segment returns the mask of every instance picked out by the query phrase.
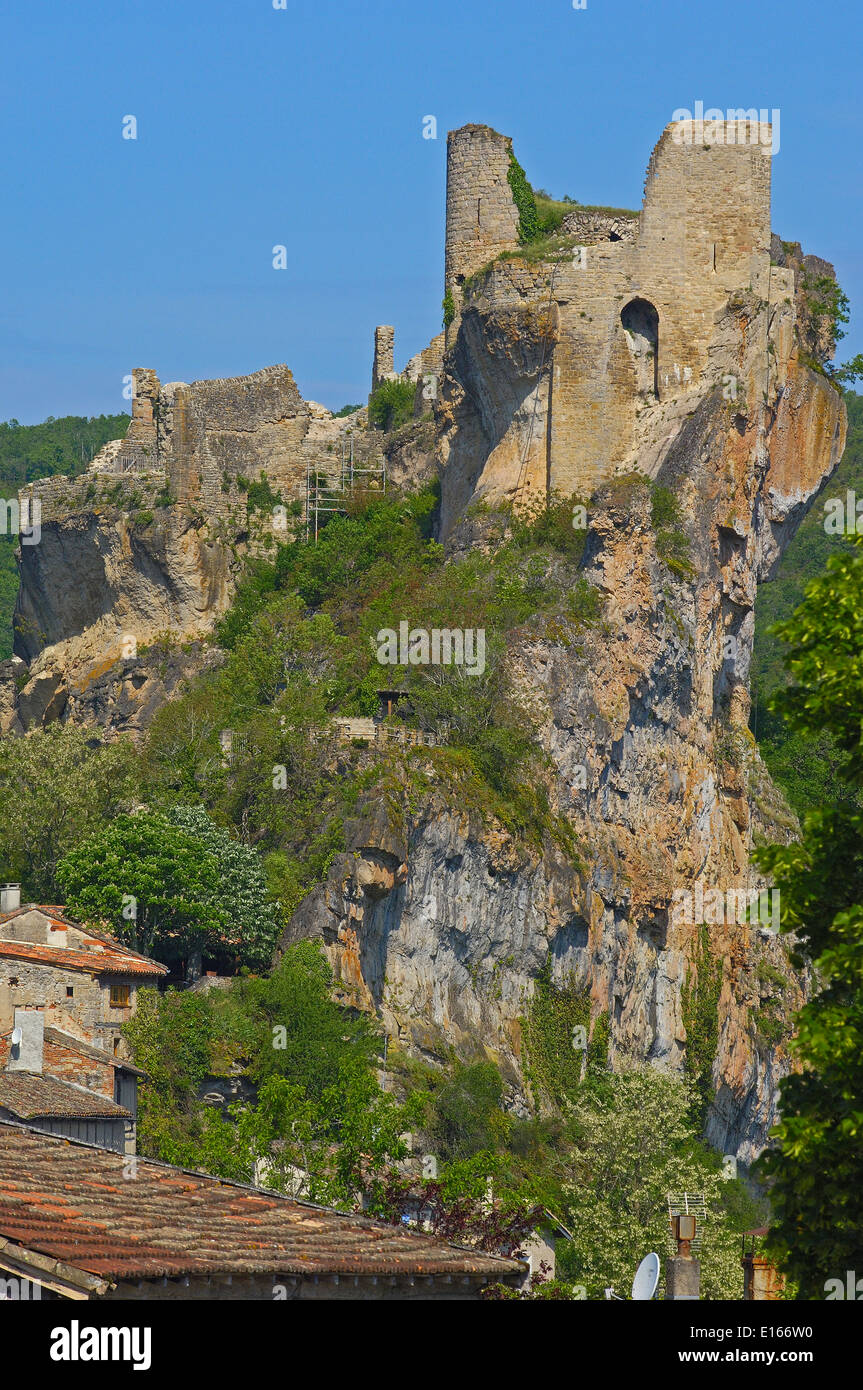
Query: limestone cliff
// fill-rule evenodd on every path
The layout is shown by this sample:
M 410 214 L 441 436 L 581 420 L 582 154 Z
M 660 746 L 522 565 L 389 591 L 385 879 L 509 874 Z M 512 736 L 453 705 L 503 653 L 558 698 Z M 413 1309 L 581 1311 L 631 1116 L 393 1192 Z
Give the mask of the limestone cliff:
M 352 462 L 358 467 L 379 458 L 382 437 L 366 427 L 364 410 L 342 419 L 301 397 L 287 367 L 277 365 L 238 379 L 160 385 L 156 372 L 137 368 L 132 374 L 132 416 L 126 437 L 105 446 L 80 478 L 53 477 L 31 484 L 21 492 L 39 526 L 38 542 L 19 549 L 19 590 L 13 622 L 15 661 L 0 663 L 0 732 L 19 732 L 56 719 L 98 724 L 109 734 L 142 734 L 158 705 L 202 664 L 201 639 L 207 639 L 229 604 L 246 556 L 270 553 L 287 535 L 288 509 L 303 510 L 309 469 L 335 487 Z M 394 471 L 399 482 L 416 461 L 408 439 L 395 449 Z M 157 644 L 157 657 L 145 652 Z
M 431 1056 L 450 1046 L 495 1057 L 524 1096 L 522 1022 L 539 974 L 550 957 L 553 976 L 588 988 L 595 1022 L 606 1018 L 612 1061 L 634 1056 L 679 1071 L 693 1045 L 686 1000 L 699 969 L 719 971 L 709 1138 L 748 1161 L 763 1144 L 775 1114 L 776 1082 L 788 1064 L 783 1038 L 805 983 L 789 976 L 781 944 L 764 924 L 714 923 L 707 934 L 672 911 L 679 892 L 759 887 L 748 860 L 756 836 L 788 837 L 796 824 L 769 779 L 747 729 L 755 594 L 844 449 L 845 406 L 818 364 L 829 356 L 831 325 L 813 307 L 807 284 L 832 279 L 831 267 L 770 236 L 768 156 L 759 129 L 712 149 L 669 127 L 650 159 L 643 210 L 633 218 L 576 212 L 548 254 L 524 252 L 508 177 L 511 143 L 482 126 L 449 137 L 446 284 L 452 307 L 433 420 L 385 446 L 392 477 L 406 485 L 437 467 L 442 489 L 439 535 L 452 556 L 505 530 L 507 510 L 558 493 L 585 503 L 584 577 L 600 599 L 601 621 L 573 641 L 554 631 L 509 632 L 506 664 L 514 696 L 530 707 L 547 760 L 550 805 L 569 822 L 579 854 L 526 848 L 499 824 L 457 807 L 440 792 L 368 803 L 348 829 L 349 849 L 297 911 L 284 940 L 321 936 L 346 998 L 377 1012 L 393 1035 Z M 107 482 L 56 483 L 58 512 L 43 519 L 44 543 L 22 551 L 19 651 L 31 668 L 0 667 L 0 727 L 18 732 L 34 722 L 63 717 L 136 732 L 187 671 L 186 656 L 168 667 L 122 650 L 123 634 L 151 643 L 167 626 L 187 641 L 206 633 L 226 604 L 243 554 L 276 538 L 252 535 L 243 492 L 263 475 L 287 497 L 301 498 L 307 468 L 341 452 L 344 427 L 301 400 L 285 367 L 231 382 L 160 387 L 153 373 L 139 373 L 129 441 L 102 461 Z M 131 472 L 138 500 L 110 501 L 120 470 Z M 391 337 L 379 332 L 377 375 L 391 371 Z M 379 458 L 379 440 L 357 433 L 355 447 Z
M 683 573 L 667 565 L 652 517 L 650 489 L 631 475 L 608 483 L 591 501 L 585 573 L 603 598 L 602 624 L 575 647 L 559 641 L 511 638 L 508 661 L 514 684 L 540 722 L 542 744 L 552 759 L 551 804 L 568 818 L 577 835 L 584 868 L 578 869 L 551 845 L 539 856 L 516 844 L 501 826 L 484 824 L 434 797 L 418 807 L 407 800 L 397 827 L 377 804 L 351 828 L 353 852 L 334 862 L 327 884 L 302 905 L 288 938 L 320 933 L 347 996 L 378 1012 L 393 1033 L 411 1047 L 437 1055 L 445 1044 L 494 1057 L 521 1086 L 521 1025 L 536 978 L 550 953 L 555 981 L 571 980 L 590 989 L 595 1016 L 608 1015 L 611 1058 L 635 1057 L 680 1070 L 686 1057 L 685 986 L 698 966 L 699 928 L 673 920 L 673 894 L 701 882 L 722 889 L 758 885 L 748 862 L 754 836 L 787 837 L 795 824 L 762 764 L 746 727 L 754 595 L 809 501 L 842 454 L 845 418 L 839 397 L 823 377 L 791 359 L 767 401 L 751 396 L 730 403 L 710 388 L 677 425 L 660 456 L 655 479 L 679 493 L 689 559 Z M 764 925 L 711 926 L 709 951 L 721 970 L 713 1104 L 707 1134 L 722 1149 L 749 1161 L 763 1145 L 775 1115 L 776 1082 L 789 1063 L 783 1047 L 762 1035 L 764 1013 L 786 1019 L 801 1000 L 801 985 L 788 974 L 782 945 Z M 751 342 L 780 324 L 768 305 L 738 315 L 743 374 Z M 512 384 L 498 383 L 499 395 L 518 399 Z M 508 353 L 501 371 L 516 371 Z
M 673 910 L 680 892 L 758 888 L 749 857 L 756 837 L 787 838 L 797 825 L 766 773 L 748 730 L 754 600 L 807 507 L 842 456 L 846 425 L 842 397 L 811 361 L 823 360 L 831 329 L 808 310 L 799 248 L 770 257 L 769 178 L 760 149 L 679 152 L 669 130 L 653 155 L 638 233 L 623 235 L 601 218 L 586 231 L 607 241 L 585 260 L 557 245 L 546 259 L 521 254 L 505 215 L 507 145 L 486 128 L 468 127 L 463 162 L 451 136 L 456 198 L 475 211 L 461 244 L 447 248 L 457 314 L 451 325 L 436 416 L 443 493 L 441 534 L 452 554 L 489 537 L 482 516 L 555 490 L 580 493 L 588 507 L 585 575 L 602 599 L 602 623 L 577 642 L 509 633 L 508 666 L 514 693 L 530 705 L 551 763 L 551 805 L 569 820 L 580 847 L 580 866 L 551 845 L 532 854 L 505 832 L 434 797 L 408 798 L 395 819 L 375 803 L 352 828 L 351 852 L 333 863 L 327 882 L 301 906 L 285 939 L 320 934 L 347 997 L 375 1010 L 407 1045 L 434 1055 L 448 1044 L 493 1056 L 522 1088 L 522 1022 L 539 972 L 550 955 L 553 979 L 588 987 L 595 1019 L 607 1017 L 612 1061 L 631 1056 L 680 1071 L 688 1053 L 686 999 L 699 969 L 720 971 L 708 1137 L 747 1162 L 759 1151 L 775 1118 L 776 1083 L 789 1063 L 783 1040 L 805 984 L 791 975 L 771 923 L 727 920 L 709 926 L 706 946 L 698 913 L 688 922 Z M 470 178 L 479 137 L 485 166 L 497 158 L 493 216 L 484 247 Z M 681 207 L 702 201 L 690 244 L 681 244 Z M 730 213 L 722 197 L 738 171 L 744 189 Z M 657 495 L 671 511 L 657 519 Z

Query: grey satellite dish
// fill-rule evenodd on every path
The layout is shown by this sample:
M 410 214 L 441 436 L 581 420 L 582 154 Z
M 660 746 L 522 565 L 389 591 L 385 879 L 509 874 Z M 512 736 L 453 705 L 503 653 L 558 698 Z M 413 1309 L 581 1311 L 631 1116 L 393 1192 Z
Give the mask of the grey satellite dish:
M 634 1301 L 648 1301 L 653 1299 L 658 1285 L 660 1270 L 659 1256 L 651 1251 L 641 1262 L 633 1279 L 631 1296 Z
M 23 1039 L 23 1029 L 19 1026 L 13 1029 L 11 1036 L 11 1042 L 12 1046 L 19 1046 Z

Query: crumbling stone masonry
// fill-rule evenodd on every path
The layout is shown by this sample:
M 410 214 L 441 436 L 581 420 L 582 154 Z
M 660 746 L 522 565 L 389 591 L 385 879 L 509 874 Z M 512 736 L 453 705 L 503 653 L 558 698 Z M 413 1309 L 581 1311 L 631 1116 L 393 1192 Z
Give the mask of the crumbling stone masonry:
M 780 306 L 794 297 L 791 271 L 771 263 L 770 194 L 770 128 L 756 122 L 731 121 L 706 144 L 691 122 L 671 123 L 662 134 L 648 165 L 642 211 L 632 218 L 576 207 L 562 230 L 571 239 L 565 250 L 542 260 L 519 257 L 518 214 L 507 179 L 511 141 L 486 127 L 469 125 L 448 136 L 445 287 L 457 310 L 448 332 L 445 386 L 453 410 L 461 401 L 462 458 L 450 456 L 444 439 L 444 513 L 453 515 L 474 496 L 506 495 L 520 500 L 525 487 L 587 493 L 616 472 L 642 465 L 675 416 L 693 408 L 701 394 L 733 374 L 723 320 L 740 296 Z M 766 339 L 757 387 L 762 397 L 771 366 Z M 477 414 L 476 429 L 464 430 L 465 408 Z

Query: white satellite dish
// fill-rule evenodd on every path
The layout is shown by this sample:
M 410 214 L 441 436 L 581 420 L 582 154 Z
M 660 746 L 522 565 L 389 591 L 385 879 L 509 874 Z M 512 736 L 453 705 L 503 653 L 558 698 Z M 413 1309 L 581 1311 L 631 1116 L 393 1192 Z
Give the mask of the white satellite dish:
M 13 1029 L 11 1036 L 11 1044 L 16 1047 L 20 1045 L 23 1039 L 23 1032 L 22 1027 L 18 1026 Z
M 641 1262 L 633 1279 L 631 1296 L 634 1301 L 648 1301 L 653 1299 L 658 1285 L 660 1270 L 660 1263 L 659 1256 L 651 1251 Z

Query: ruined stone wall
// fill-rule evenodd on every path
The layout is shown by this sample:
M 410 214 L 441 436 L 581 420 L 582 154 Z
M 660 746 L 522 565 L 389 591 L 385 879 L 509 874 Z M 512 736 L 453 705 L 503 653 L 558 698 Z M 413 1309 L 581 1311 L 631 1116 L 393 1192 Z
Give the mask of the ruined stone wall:
M 395 330 L 393 325 L 380 325 L 375 328 L 373 369 L 372 378 L 372 392 L 384 381 L 395 377 L 394 364 L 394 340 Z
M 554 290 L 560 311 L 560 341 L 555 350 L 552 383 L 549 474 L 552 485 L 566 492 L 589 491 L 617 468 L 637 463 L 638 417 L 658 404 L 703 388 L 710 375 L 710 349 L 719 315 L 734 292 L 751 290 L 766 300 L 770 275 L 770 153 L 762 143 L 678 143 L 681 123 L 666 129 L 651 158 L 637 237 L 632 243 L 610 241 L 588 246 L 561 267 Z M 644 362 L 620 315 L 635 299 L 652 306 L 657 316 L 656 372 L 640 370 L 653 364 L 647 344 Z M 764 371 L 768 368 L 765 342 Z
M 154 370 L 135 368 L 132 372 L 132 418 L 117 461 L 122 468 L 158 466 L 158 433 L 157 426 L 158 412 L 159 380 Z
M 167 471 L 172 491 L 179 501 L 195 500 L 210 518 L 230 512 L 230 487 L 237 474 L 252 482 L 265 472 L 273 489 L 293 498 L 303 495 L 306 475 L 301 453 L 309 422 L 309 412 L 287 367 L 280 364 L 243 377 L 191 383 L 171 383 L 161 388 L 158 399 L 158 428 L 159 456 Z
M 734 295 L 766 301 L 771 294 L 769 128 L 733 121 L 711 131 L 711 144 L 695 138 L 688 122 L 667 126 L 650 159 L 642 211 L 637 219 L 574 210 L 566 224 L 572 243 L 548 261 L 498 260 L 477 280 L 469 281 L 448 341 L 454 370 L 469 356 L 472 383 L 461 373 L 460 382 L 482 418 L 488 416 L 488 402 L 504 392 L 491 378 L 506 365 L 496 346 L 497 327 L 462 353 L 456 341 L 460 333 L 476 336 L 464 317 L 473 306 L 499 323 L 516 310 L 544 308 L 557 333 L 553 350 L 542 363 L 542 398 L 526 417 L 521 396 L 506 441 L 498 425 L 491 431 L 483 418 L 485 465 L 475 446 L 468 462 L 474 478 L 511 497 L 537 485 L 586 495 L 613 473 L 644 465 L 645 443 L 672 425 L 690 397 L 717 383 L 733 366 L 719 346 L 720 321 Z M 507 141 L 484 132 L 481 143 L 471 127 L 451 137 L 454 189 L 448 190 L 447 275 L 471 271 L 490 253 L 490 241 L 481 250 L 466 238 L 465 211 L 483 186 L 469 155 L 481 144 L 503 155 Z M 763 395 L 770 366 L 765 338 L 756 386 Z M 465 477 L 456 489 L 460 498 L 469 497 L 473 484 Z M 522 387 L 528 384 L 514 356 Z

